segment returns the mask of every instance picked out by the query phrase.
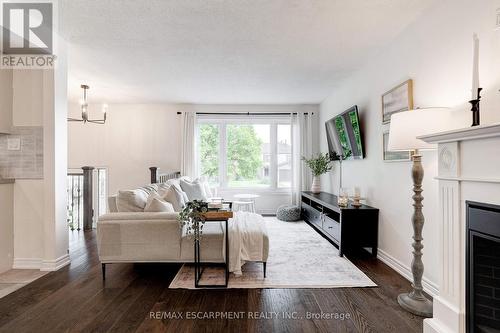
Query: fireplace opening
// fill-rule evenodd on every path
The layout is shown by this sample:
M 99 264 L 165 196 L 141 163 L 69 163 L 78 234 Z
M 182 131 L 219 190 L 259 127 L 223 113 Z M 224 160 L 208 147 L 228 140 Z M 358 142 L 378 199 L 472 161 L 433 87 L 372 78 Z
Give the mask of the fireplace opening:
M 466 201 L 467 217 L 467 253 L 466 298 L 467 332 L 474 333 L 500 333 L 500 206 L 475 202 Z

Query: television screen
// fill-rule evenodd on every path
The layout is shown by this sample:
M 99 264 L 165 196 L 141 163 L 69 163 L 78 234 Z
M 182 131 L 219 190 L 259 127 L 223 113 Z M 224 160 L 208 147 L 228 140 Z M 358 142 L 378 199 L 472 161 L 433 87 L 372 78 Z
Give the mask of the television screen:
M 363 159 L 364 155 L 357 106 L 354 106 L 349 109 L 329 120 L 325 123 L 329 152 L 331 156 L 337 155 L 341 156 L 345 159 Z

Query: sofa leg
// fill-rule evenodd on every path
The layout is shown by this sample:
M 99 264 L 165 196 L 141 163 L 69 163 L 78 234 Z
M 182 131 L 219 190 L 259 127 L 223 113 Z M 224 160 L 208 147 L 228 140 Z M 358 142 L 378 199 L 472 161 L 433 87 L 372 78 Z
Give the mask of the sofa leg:
M 105 280 L 106 276 L 106 264 L 102 263 L 102 279 Z
M 268 263 L 264 262 L 263 261 L 263 266 L 264 278 L 266 278 L 266 264 Z

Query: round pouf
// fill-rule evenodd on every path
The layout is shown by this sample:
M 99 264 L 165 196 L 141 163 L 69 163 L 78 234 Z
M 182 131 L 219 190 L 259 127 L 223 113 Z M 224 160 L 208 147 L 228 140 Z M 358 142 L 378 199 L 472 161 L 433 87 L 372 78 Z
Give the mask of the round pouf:
M 282 205 L 277 209 L 276 216 L 279 220 L 288 222 L 299 221 L 301 218 L 301 212 L 299 207 L 295 205 Z

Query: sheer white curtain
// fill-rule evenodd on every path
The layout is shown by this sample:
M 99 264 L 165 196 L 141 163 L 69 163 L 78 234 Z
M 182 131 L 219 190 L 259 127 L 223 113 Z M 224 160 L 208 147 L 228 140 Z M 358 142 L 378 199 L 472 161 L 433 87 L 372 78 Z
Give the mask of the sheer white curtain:
M 312 176 L 310 171 L 302 160 L 302 156 L 310 158 L 313 153 L 313 116 L 312 112 L 298 112 L 291 115 L 292 147 L 292 169 L 293 173 L 292 182 L 292 203 L 299 205 L 301 198 L 301 191 L 305 190 L 309 190 Z
M 197 174 L 196 161 L 196 112 L 183 112 L 181 117 L 182 119 L 182 126 L 181 133 L 182 137 L 181 148 L 181 175 L 196 178 Z

